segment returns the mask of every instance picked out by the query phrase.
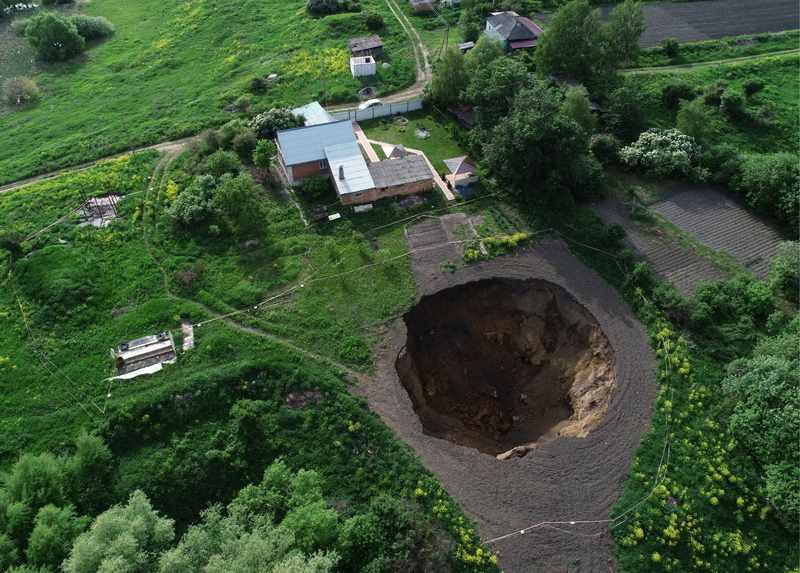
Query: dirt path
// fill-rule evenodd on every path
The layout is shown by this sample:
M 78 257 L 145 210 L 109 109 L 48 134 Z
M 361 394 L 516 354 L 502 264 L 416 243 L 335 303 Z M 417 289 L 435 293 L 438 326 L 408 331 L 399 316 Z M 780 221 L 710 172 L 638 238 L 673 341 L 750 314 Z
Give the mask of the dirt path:
M 0 193 L 5 192 L 32 184 L 42 180 L 53 178 L 67 171 L 78 171 L 90 168 L 99 162 L 108 159 L 122 156 L 131 153 L 127 151 L 96 159 L 88 162 L 57 170 L 3 185 L 0 185 Z M 135 149 L 134 152 L 147 151 L 145 150 L 155 149 L 166 153 L 179 147 L 185 149 L 186 144 L 196 137 L 190 137 L 179 140 L 165 142 L 145 147 Z
M 795 54 L 800 54 L 800 50 L 796 49 L 792 49 L 749 56 L 745 56 L 711 61 L 676 65 L 639 68 L 635 68 L 620 70 L 620 73 L 627 74 L 637 74 L 657 72 L 666 72 L 685 69 L 696 69 L 712 67 L 723 64 L 747 61 L 755 60 L 767 57 Z
M 595 317 L 612 345 L 618 384 L 611 397 L 612 404 L 597 428 L 584 438 L 558 437 L 523 457 L 504 461 L 472 449 L 426 435 L 395 370 L 395 361 L 406 343 L 406 324 L 397 319 L 376 351 L 376 380 L 359 384 L 356 390 L 393 430 L 419 455 L 422 462 L 440 479 L 471 520 L 477 520 L 477 528 L 485 541 L 548 521 L 566 522 L 494 542 L 488 548 L 500 552 L 498 565 L 508 573 L 527 573 L 536 571 L 585 572 L 612 572 L 617 570 L 607 523 L 597 522 L 609 518 L 642 435 L 649 428 L 652 401 L 655 395 L 655 361 L 644 328 L 615 290 L 590 269 L 577 260 L 559 240 L 546 240 L 519 253 L 462 267 L 458 246 L 449 244 L 417 251 L 412 256 L 412 267 L 421 297 L 454 286 L 492 277 L 539 278 L 562 286 Z M 443 272 L 439 265 L 449 261 L 458 264 L 453 272 Z

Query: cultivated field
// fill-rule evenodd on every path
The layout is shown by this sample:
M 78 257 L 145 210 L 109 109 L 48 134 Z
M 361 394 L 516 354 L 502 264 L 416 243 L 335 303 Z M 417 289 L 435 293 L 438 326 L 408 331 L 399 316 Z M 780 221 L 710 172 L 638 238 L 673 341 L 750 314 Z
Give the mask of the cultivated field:
M 676 194 L 651 206 L 653 210 L 708 247 L 713 250 L 726 252 L 761 279 L 765 279 L 768 271 L 768 263 L 776 254 L 778 245 L 784 240 L 771 226 L 742 207 L 713 185 L 692 185 L 678 182 L 667 189 Z
M 678 243 L 655 240 L 641 232 L 631 220 L 628 214 L 628 206 L 613 198 L 608 198 L 593 205 L 594 210 L 600 214 L 607 223 L 616 223 L 624 227 L 628 233 L 624 241 L 638 260 L 646 260 L 657 279 L 672 282 L 680 292 L 687 296 L 693 295 L 696 287 L 699 283 L 714 281 L 726 278 L 725 274 L 708 261 Z

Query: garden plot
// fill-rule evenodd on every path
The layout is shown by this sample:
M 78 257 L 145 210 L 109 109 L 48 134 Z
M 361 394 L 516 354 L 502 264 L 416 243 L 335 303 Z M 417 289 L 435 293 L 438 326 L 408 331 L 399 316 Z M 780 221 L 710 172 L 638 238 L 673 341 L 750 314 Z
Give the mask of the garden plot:
M 621 225 L 628 231 L 624 243 L 631 249 L 638 260 L 645 260 L 653 272 L 654 276 L 660 280 L 674 283 L 676 288 L 685 295 L 689 296 L 693 294 L 696 286 L 702 282 L 710 282 L 727 278 L 724 273 L 702 258 L 680 244 L 672 242 L 665 243 L 652 241 L 636 228 L 627 214 L 627 207 L 617 200 L 609 198 L 594 205 L 595 209 L 607 223 L 616 223 Z
M 712 250 L 726 252 L 760 279 L 766 278 L 769 262 L 776 254 L 778 246 L 783 240 L 777 232 L 762 220 L 749 212 L 712 185 L 692 185 L 684 183 L 676 183 L 666 190 L 676 193 L 669 198 L 651 205 L 651 209 L 661 215 Z

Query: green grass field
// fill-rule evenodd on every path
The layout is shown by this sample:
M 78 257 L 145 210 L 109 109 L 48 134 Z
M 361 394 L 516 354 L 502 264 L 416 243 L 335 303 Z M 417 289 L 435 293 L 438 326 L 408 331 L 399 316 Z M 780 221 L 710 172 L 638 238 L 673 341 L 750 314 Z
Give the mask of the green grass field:
M 715 83 L 721 83 L 740 91 L 742 82 L 747 78 L 760 77 L 765 81 L 765 88 L 746 100 L 746 107 L 756 113 L 762 112 L 769 119 L 765 121 L 756 121 L 747 118 L 727 119 L 719 111 L 714 111 L 712 143 L 727 143 L 745 152 L 768 153 L 784 151 L 797 153 L 797 135 L 800 131 L 800 105 L 796 96 L 800 91 L 800 77 L 797 73 L 800 58 L 796 55 L 763 56 L 755 60 L 679 70 L 638 74 L 654 92 L 660 96 L 662 88 L 672 82 L 683 81 L 694 87 L 701 94 L 707 87 Z M 652 120 L 656 126 L 666 128 L 675 126 L 677 111 L 659 106 Z
M 33 76 L 45 95 L 34 108 L 19 110 L 4 108 L 0 111 L 0 158 L 0 182 L 6 182 L 125 150 L 128 144 L 122 126 L 123 116 L 135 146 L 189 136 L 238 116 L 248 116 L 277 105 L 301 105 L 322 98 L 322 62 L 324 58 L 328 103 L 356 101 L 356 90 L 377 78 L 351 78 L 346 39 L 371 34 L 359 14 L 342 14 L 315 20 L 307 16 L 302 0 L 257 2 L 252 0 L 242 2 L 201 0 L 191 3 L 145 0 L 122 5 L 108 0 L 95 0 L 87 8 L 88 15 L 106 17 L 117 28 L 114 37 L 90 48 L 84 56 L 62 64 L 30 64 L 30 53 L 4 22 L 0 37 L 22 47 L 20 55 L 5 49 L 0 56 L 0 71 L 11 73 L 28 73 L 33 65 Z M 382 69 L 376 81 L 385 94 L 412 84 L 415 74 L 412 51 L 406 36 L 383 2 L 364 0 L 363 5 L 382 14 L 387 28 L 381 32 L 390 68 Z M 250 78 L 277 73 L 277 79 L 265 94 L 249 94 L 247 88 Z M 252 101 L 250 109 L 231 112 L 222 110 L 244 95 Z

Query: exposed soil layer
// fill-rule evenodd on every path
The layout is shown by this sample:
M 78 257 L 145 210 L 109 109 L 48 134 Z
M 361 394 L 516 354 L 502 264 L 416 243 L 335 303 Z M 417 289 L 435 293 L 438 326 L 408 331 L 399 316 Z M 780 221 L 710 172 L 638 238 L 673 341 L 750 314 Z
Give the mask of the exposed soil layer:
M 423 298 L 404 317 L 408 332 L 406 345 L 396 363 L 396 368 L 426 434 L 501 457 L 520 457 L 538 445 L 536 440 L 548 441 L 556 436 L 585 436 L 602 418 L 609 404 L 610 393 L 616 383 L 612 365 L 613 351 L 594 317 L 560 286 L 541 280 L 494 279 L 474 282 L 448 289 Z
M 505 573 L 556 572 L 580 573 L 615 572 L 617 566 L 607 520 L 631 465 L 636 446 L 649 427 L 652 401 L 656 393 L 654 356 L 645 329 L 612 287 L 572 256 L 561 242 L 547 239 L 514 255 L 463 266 L 459 245 L 443 243 L 418 249 L 412 255 L 412 268 L 419 287 L 419 299 L 453 287 L 496 278 L 521 280 L 540 279 L 560 286 L 594 317 L 611 345 L 617 383 L 604 417 L 585 438 L 564 436 L 542 444 L 524 457 L 504 460 L 426 434 L 395 368 L 396 359 L 408 340 L 405 321 L 396 319 L 375 349 L 376 375 L 373 380 L 362 379 L 354 389 L 419 456 L 421 460 L 447 488 L 486 541 L 534 526 L 530 531 L 487 544 L 492 551 L 500 551 L 498 564 Z M 440 265 L 447 262 L 456 263 L 455 271 L 444 270 Z M 456 214 L 441 218 L 445 228 Z M 407 229 L 410 238 L 417 230 L 412 226 Z

